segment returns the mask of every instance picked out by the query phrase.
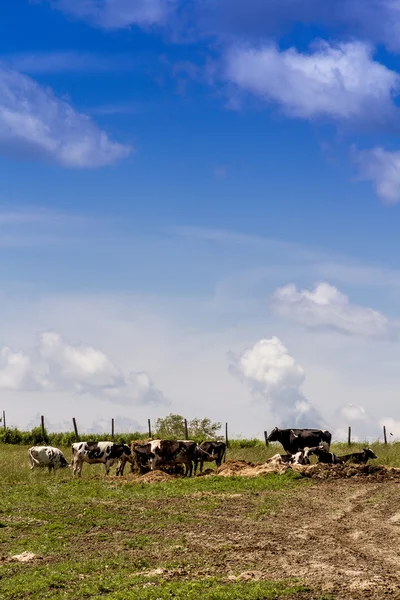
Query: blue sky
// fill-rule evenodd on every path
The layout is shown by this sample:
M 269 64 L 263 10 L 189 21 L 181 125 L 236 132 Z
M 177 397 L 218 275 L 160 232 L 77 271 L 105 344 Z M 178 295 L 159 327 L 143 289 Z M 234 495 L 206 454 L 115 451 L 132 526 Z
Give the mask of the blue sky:
M 398 223 L 400 192 L 399 92 L 400 88 L 400 0 L 366 0 L 16 0 L 0 9 L 0 348 L 0 385 L 10 421 L 23 426 L 44 411 L 55 428 L 68 426 L 72 405 L 86 428 L 100 428 L 116 415 L 121 427 L 134 427 L 169 411 L 230 421 L 236 434 L 257 435 L 277 424 L 310 422 L 330 427 L 340 437 L 348 423 L 361 436 L 378 436 L 383 421 L 400 437 L 398 357 L 400 273 Z

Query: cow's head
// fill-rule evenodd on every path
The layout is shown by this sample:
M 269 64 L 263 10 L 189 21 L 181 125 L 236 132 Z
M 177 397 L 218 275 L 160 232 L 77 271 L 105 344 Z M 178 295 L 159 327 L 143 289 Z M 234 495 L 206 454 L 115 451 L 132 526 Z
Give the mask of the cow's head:
M 277 427 L 275 427 L 267 438 L 268 441 L 279 441 L 279 437 L 280 429 Z
M 373 451 L 369 448 L 367 449 L 363 448 L 363 450 L 366 454 L 367 457 L 372 459 L 376 459 L 377 457 Z
M 61 468 L 71 467 L 71 466 L 67 461 L 64 456 L 61 456 L 60 459 L 60 464 Z

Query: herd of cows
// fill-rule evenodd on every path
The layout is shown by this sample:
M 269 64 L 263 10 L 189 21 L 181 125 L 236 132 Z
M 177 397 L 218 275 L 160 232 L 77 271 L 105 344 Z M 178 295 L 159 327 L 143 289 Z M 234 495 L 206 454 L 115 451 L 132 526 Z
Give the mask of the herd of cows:
M 105 472 L 108 476 L 111 466 L 117 463 L 116 475 L 122 475 L 127 462 L 131 463 L 131 471 L 143 474 L 150 471 L 161 469 L 173 474 L 181 474 L 189 477 L 196 472 L 199 464 L 202 474 L 204 462 L 215 462 L 220 467 L 226 452 L 226 443 L 218 441 L 208 441 L 197 443 L 191 440 L 153 440 L 148 442 L 134 441 L 129 444 L 117 444 L 111 441 L 93 442 L 77 442 L 72 445 L 72 460 L 70 465 L 60 449 L 49 446 L 34 446 L 28 450 L 31 469 L 38 467 L 48 467 L 49 471 L 59 468 L 71 467 L 74 475 L 81 476 L 83 463 L 93 464 L 100 463 L 105 464 Z M 369 448 L 339 457 L 330 452 L 331 432 L 314 429 L 280 429 L 276 427 L 268 437 L 268 442 L 280 442 L 287 454 L 276 454 L 266 462 L 285 463 L 299 465 L 310 464 L 309 456 L 314 455 L 318 462 L 331 464 L 356 463 L 366 464 L 369 459 L 378 458 Z

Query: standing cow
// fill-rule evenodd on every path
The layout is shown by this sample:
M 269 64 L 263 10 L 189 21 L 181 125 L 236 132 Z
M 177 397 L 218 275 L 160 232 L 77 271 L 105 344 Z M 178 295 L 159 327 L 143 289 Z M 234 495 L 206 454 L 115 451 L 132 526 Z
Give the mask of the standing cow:
M 195 450 L 194 455 L 194 473 L 196 474 L 198 463 L 200 463 L 200 474 L 203 470 L 203 466 L 204 462 L 211 462 L 215 461 L 217 467 L 221 466 L 223 458 L 225 454 L 226 450 L 226 444 L 223 442 L 219 442 L 205 441 L 198 445 Z
M 57 448 L 49 446 L 34 446 L 29 449 L 28 452 L 31 469 L 38 467 L 48 467 L 50 473 L 52 469 L 64 468 L 69 466 L 69 465 L 62 452 L 62 451 Z
M 101 463 L 105 465 L 105 472 L 107 476 L 112 465 L 118 460 L 118 464 L 116 474 L 121 475 L 126 462 L 133 463 L 133 457 L 130 449 L 127 444 L 119 444 L 109 441 L 101 441 L 99 442 L 79 442 L 72 444 L 72 455 L 73 475 L 81 476 L 82 466 L 84 462 L 91 464 Z
M 267 439 L 269 442 L 276 441 L 280 442 L 287 453 L 293 454 L 308 447 L 314 447 L 318 446 L 322 443 L 325 443 L 328 451 L 329 449 L 332 436 L 330 432 L 316 429 L 281 429 L 275 427 Z

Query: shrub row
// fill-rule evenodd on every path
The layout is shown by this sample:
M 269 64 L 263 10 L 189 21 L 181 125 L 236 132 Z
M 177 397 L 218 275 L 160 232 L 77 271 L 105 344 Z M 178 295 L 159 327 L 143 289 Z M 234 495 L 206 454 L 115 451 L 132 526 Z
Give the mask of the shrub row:
M 49 445 L 57 447 L 61 446 L 64 447 L 69 446 L 75 442 L 75 432 L 66 432 L 48 433 L 46 428 L 44 438 L 41 427 L 36 427 L 29 431 L 22 431 L 16 428 L 9 428 L 0 431 L 0 443 L 20 445 Z M 258 446 L 264 446 L 264 442 L 255 438 L 253 439 L 246 439 L 230 440 L 229 444 L 231 448 L 250 448 Z M 114 439 L 116 443 L 128 443 L 132 440 L 146 439 L 148 437 L 147 433 L 134 432 L 132 433 L 124 433 L 116 434 Z M 105 439 L 109 439 L 111 435 L 103 434 L 80 434 L 81 441 L 101 441 Z M 191 439 L 198 441 L 203 441 L 195 437 Z

